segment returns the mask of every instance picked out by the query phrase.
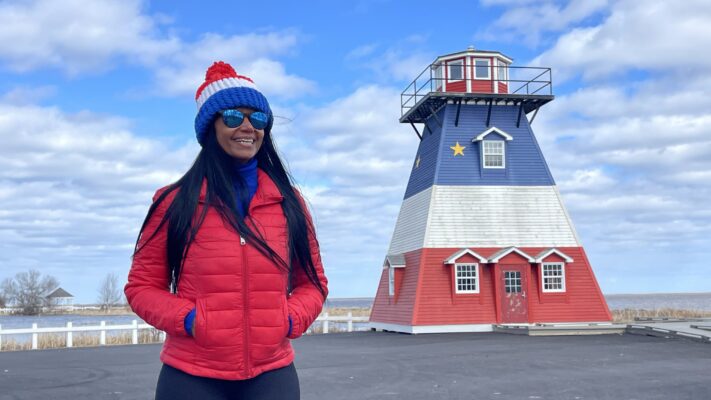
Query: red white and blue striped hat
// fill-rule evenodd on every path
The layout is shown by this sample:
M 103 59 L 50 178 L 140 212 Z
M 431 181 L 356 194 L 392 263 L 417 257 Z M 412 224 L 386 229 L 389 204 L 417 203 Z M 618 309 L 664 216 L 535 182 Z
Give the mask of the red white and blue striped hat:
M 266 113 L 269 117 L 269 123 L 265 130 L 270 130 L 273 123 L 272 111 L 266 98 L 257 88 L 253 81 L 249 77 L 238 75 L 230 64 L 220 61 L 208 68 L 205 81 L 198 89 L 196 93 L 196 100 L 198 111 L 195 121 L 195 129 L 198 142 L 203 145 L 208 133 L 212 128 L 213 121 L 219 111 L 241 107 L 248 107 Z

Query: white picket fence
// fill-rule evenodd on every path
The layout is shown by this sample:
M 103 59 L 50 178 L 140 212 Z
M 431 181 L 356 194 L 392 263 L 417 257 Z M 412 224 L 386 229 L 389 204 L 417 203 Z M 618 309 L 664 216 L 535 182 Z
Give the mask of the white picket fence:
M 106 345 L 106 332 L 111 331 L 132 331 L 132 344 L 138 344 L 138 334 L 139 330 L 148 329 L 154 329 L 150 324 L 139 324 L 137 320 L 133 320 L 131 324 L 117 325 L 108 325 L 102 320 L 99 325 L 89 326 L 72 326 L 72 322 L 67 322 L 66 327 L 38 327 L 36 323 L 32 323 L 32 328 L 14 329 L 3 329 L 0 325 L 0 350 L 2 350 L 3 336 L 23 334 L 31 334 L 32 350 L 38 349 L 38 338 L 39 334 L 66 333 L 66 347 L 69 348 L 73 347 L 73 334 L 79 332 L 100 332 L 100 336 L 99 345 Z M 320 322 L 323 334 L 329 333 L 329 323 L 333 322 L 342 323 L 347 323 L 347 332 L 353 332 L 353 322 L 366 322 L 370 319 L 367 317 L 354 317 L 350 311 L 346 316 L 329 316 L 327 312 L 320 315 L 309 329 L 312 330 Z M 161 342 L 165 340 L 166 333 L 160 330 L 160 336 Z

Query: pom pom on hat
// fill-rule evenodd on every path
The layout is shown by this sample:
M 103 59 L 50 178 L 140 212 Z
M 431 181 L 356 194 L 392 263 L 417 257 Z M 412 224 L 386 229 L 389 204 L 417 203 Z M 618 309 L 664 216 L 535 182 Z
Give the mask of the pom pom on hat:
M 246 107 L 266 113 L 269 117 L 269 123 L 266 129 L 270 129 L 273 122 L 272 112 L 266 98 L 257 88 L 253 81 L 249 77 L 238 75 L 230 64 L 220 61 L 215 63 L 207 69 L 205 80 L 196 92 L 196 100 L 198 111 L 195 121 L 196 138 L 202 146 L 216 116 L 219 111 L 241 107 Z

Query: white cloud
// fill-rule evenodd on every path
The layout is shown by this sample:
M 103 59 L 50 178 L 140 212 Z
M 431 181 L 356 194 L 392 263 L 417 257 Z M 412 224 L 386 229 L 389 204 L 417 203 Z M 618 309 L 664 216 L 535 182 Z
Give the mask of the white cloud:
M 178 50 L 179 42 L 176 38 L 159 34 L 157 25 L 154 19 L 142 13 L 142 0 L 110 0 L 86 2 L 77 0 L 36 0 L 27 2 L 11 1 L 0 4 L 0 57 L 11 70 L 26 71 L 48 66 L 62 69 L 71 74 L 108 69 L 114 57 L 122 57 L 142 63 L 150 63 L 162 56 Z
M 351 65 L 371 71 L 375 81 L 392 83 L 393 80 L 404 82 L 409 82 L 415 79 L 435 58 L 431 52 L 422 49 L 422 44 L 426 41 L 426 37 L 419 35 L 411 35 L 379 51 L 377 50 L 383 46 L 377 43 L 366 44 L 353 49 L 347 54 L 346 58 Z
M 12 104 L 19 105 L 34 104 L 52 96 L 56 93 L 56 88 L 53 86 L 41 86 L 37 87 L 19 86 L 0 96 L 0 103 Z
M 711 3 L 704 0 L 692 0 L 678 3 L 661 0 L 650 0 L 643 3 L 633 0 L 623 0 L 612 4 L 609 16 L 600 25 L 576 28 L 560 37 L 553 47 L 534 60 L 534 64 L 555 66 L 557 80 L 579 74 L 589 80 L 615 75 L 620 77 L 628 70 L 660 71 L 675 74 L 676 78 L 686 79 L 688 74 L 709 69 L 711 65 L 711 55 L 699 49 L 706 49 L 711 32 Z
M 372 44 L 368 44 L 357 47 L 348 52 L 348 54 L 344 57 L 348 60 L 354 60 L 369 56 L 374 53 L 378 46 L 379 45 L 374 43 Z
M 288 99 L 302 96 L 315 91 L 315 83 L 304 78 L 287 73 L 283 64 L 270 58 L 291 52 L 298 41 L 297 34 L 289 32 L 273 32 L 262 34 L 248 34 L 225 37 L 217 34 L 206 34 L 198 41 L 191 43 L 183 43 L 181 50 L 171 55 L 166 65 L 156 71 L 157 83 L 157 91 L 163 94 L 172 95 L 194 94 L 199 85 L 204 81 L 207 68 L 214 62 L 220 60 L 230 63 L 238 73 L 252 78 L 260 89 L 268 96 Z
M 143 0 L 120 1 L 114 0 L 93 1 L 88 3 L 75 0 L 35 0 L 27 2 L 7 2 L 0 5 L 0 59 L 8 68 L 19 73 L 46 67 L 58 68 L 72 75 L 102 72 L 125 63 L 144 67 L 153 71 L 156 78 L 156 86 L 151 93 L 162 95 L 177 95 L 194 94 L 197 88 L 204 80 L 206 70 L 215 61 L 222 60 L 233 63 L 238 72 L 254 78 L 261 90 L 273 97 L 296 98 L 315 91 L 314 82 L 287 72 L 283 64 L 273 58 L 292 53 L 299 39 L 297 33 L 285 31 L 226 36 L 214 33 L 206 33 L 196 40 L 185 40 L 168 33 L 171 19 L 163 15 L 149 15 L 145 13 Z
M 170 148 L 160 142 L 139 137 L 128 130 L 128 122 L 122 118 L 96 115 L 88 112 L 68 114 L 56 108 L 2 103 L 0 107 L 0 141 L 4 144 L 0 163 L 0 261 L 6 274 L 10 275 L 28 268 L 39 268 L 60 278 L 82 275 L 82 279 L 97 282 L 110 270 L 124 274 L 129 265 L 132 246 L 154 190 L 174 180 L 188 167 L 197 151 L 197 145 L 191 143 L 178 148 Z
M 610 190 L 616 181 L 599 168 L 594 169 L 579 169 L 572 172 L 571 176 L 567 176 L 568 180 L 560 181 L 557 183 L 569 191 L 591 191 Z
M 496 21 L 477 35 L 478 38 L 489 40 L 500 40 L 504 39 L 537 45 L 545 33 L 564 31 L 570 27 L 604 11 L 609 4 L 609 0 L 581 0 L 559 1 L 497 0 L 488 0 L 481 2 L 485 5 L 501 5 L 509 7 Z

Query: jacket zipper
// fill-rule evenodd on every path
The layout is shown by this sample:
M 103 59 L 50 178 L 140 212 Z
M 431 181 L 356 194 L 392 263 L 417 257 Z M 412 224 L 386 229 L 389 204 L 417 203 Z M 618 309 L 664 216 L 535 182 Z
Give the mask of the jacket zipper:
M 249 341 L 249 331 L 250 327 L 249 322 L 249 309 L 248 304 L 249 300 L 248 279 L 247 271 L 246 244 L 246 240 L 240 234 L 240 243 L 242 252 L 243 280 L 243 286 L 244 322 L 244 329 L 245 341 L 244 345 L 245 365 L 248 375 L 250 374 L 249 349 L 250 346 Z
M 240 233 L 240 245 L 242 252 L 243 280 L 243 286 L 244 322 L 245 346 L 244 355 L 245 353 L 245 365 L 247 370 L 247 374 L 251 374 L 251 367 L 249 359 L 249 350 L 250 346 L 249 339 L 249 331 L 250 327 L 249 320 L 249 293 L 248 286 L 249 288 L 247 268 L 246 247 L 246 241 Z M 273 202 L 266 202 L 263 204 L 251 204 L 248 210 L 248 214 L 251 215 L 254 209 L 271 204 Z M 245 221 L 249 219 L 248 215 Z

